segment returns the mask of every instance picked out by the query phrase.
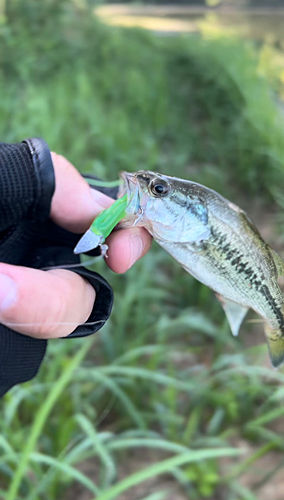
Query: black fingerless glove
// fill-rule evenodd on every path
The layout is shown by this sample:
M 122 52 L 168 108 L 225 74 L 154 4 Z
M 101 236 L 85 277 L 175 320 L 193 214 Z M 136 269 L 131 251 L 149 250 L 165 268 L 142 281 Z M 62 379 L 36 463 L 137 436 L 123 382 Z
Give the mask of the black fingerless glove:
M 69 232 L 54 224 L 49 218 L 51 201 L 55 187 L 55 181 L 52 161 L 48 145 L 41 139 L 30 139 L 18 144 L 0 144 L 0 262 L 36 268 L 38 269 L 69 264 L 80 264 L 79 256 L 74 255 L 73 250 L 81 236 Z M 38 339 L 17 333 L 3 325 L 0 325 L 0 396 L 6 393 L 12 386 L 29 380 L 35 376 L 45 353 L 47 341 L 43 339 Z M 100 329 L 109 317 L 112 308 L 113 298 L 112 290 L 108 283 L 99 275 L 81 267 L 77 267 L 71 270 L 88 280 L 96 290 L 96 300 L 92 313 L 86 323 L 96 323 L 92 326 L 88 325 L 80 325 L 69 337 L 77 337 L 90 335 Z M 108 195 L 115 197 L 116 191 L 111 190 Z M 48 304 L 45 312 L 48 316 Z M 91 255 L 100 253 L 95 251 Z

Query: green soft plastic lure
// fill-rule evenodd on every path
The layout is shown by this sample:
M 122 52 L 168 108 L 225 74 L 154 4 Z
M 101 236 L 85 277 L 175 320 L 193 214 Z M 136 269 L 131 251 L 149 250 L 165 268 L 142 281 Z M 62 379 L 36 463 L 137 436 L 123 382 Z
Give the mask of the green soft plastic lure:
M 125 211 L 127 204 L 127 195 L 125 195 L 118 199 L 108 208 L 101 212 L 93 222 L 89 229 L 82 237 L 79 241 L 74 250 L 75 254 L 85 253 L 99 246 L 101 250 L 102 255 L 106 255 L 107 245 L 104 244 L 107 237 L 122 218 L 126 215 Z

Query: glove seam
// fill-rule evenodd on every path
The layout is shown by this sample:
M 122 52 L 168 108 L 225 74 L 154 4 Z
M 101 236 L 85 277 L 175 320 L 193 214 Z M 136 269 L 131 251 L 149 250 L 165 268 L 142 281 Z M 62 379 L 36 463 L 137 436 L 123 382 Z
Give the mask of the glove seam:
M 50 213 L 52 196 L 53 196 L 55 189 L 55 177 L 52 159 L 49 148 L 44 140 L 40 138 L 34 138 L 23 141 L 29 148 L 33 161 L 37 183 L 36 196 L 33 208 L 33 216 L 37 219 L 43 220 L 48 218 Z

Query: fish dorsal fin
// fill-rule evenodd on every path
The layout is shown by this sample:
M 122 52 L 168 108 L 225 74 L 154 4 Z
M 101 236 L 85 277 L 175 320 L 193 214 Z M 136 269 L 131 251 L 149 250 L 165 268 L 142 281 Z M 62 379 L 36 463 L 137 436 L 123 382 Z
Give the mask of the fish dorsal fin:
M 270 251 L 272 255 L 277 271 L 278 276 L 284 276 L 284 261 L 277 252 L 276 252 L 270 248 Z
M 248 308 L 240 305 L 226 298 L 219 294 L 216 294 L 216 296 L 220 302 L 226 315 L 228 321 L 232 332 L 233 336 L 237 336 L 239 332 L 240 327 L 244 318 L 248 311 Z

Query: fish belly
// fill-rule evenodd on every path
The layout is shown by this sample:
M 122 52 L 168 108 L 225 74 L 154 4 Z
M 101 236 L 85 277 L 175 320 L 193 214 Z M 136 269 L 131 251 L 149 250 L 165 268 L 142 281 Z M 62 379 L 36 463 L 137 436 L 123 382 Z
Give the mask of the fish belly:
M 194 251 L 190 246 L 182 245 L 169 245 L 167 244 L 162 246 L 196 279 L 212 289 L 218 294 L 245 307 L 253 309 L 269 323 L 274 328 L 279 322 L 279 311 L 282 307 L 284 302 L 283 297 L 276 278 L 270 277 L 269 281 L 261 279 L 257 270 L 250 279 L 243 273 L 238 272 L 228 263 L 213 253 L 208 258 L 208 253 Z

